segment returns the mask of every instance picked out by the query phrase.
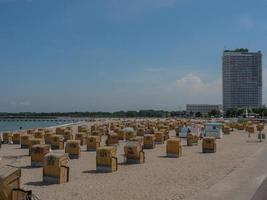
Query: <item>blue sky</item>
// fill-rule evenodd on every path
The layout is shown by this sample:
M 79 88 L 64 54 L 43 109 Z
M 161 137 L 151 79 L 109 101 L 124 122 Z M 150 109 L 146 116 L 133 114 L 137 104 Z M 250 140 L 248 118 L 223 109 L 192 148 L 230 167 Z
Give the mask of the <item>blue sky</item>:
M 33 111 L 39 112 L 64 111 L 105 111 L 151 109 L 179 110 L 187 103 L 221 103 L 221 58 L 223 50 L 227 48 L 247 47 L 252 51 L 262 50 L 263 54 L 264 79 L 267 74 L 265 66 L 267 43 L 267 0 L 117 0 L 0 0 L 0 111 L 10 112 Z M 265 87 L 267 83 L 264 80 L 264 104 L 267 98 Z

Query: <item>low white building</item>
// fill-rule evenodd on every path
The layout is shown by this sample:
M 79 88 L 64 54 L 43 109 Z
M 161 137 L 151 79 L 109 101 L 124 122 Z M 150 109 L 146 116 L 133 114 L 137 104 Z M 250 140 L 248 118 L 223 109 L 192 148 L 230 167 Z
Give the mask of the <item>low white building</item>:
M 219 111 L 221 114 L 222 110 L 222 105 L 203 104 L 187 104 L 186 107 L 186 111 L 188 115 L 193 114 L 195 117 L 196 113 L 201 113 L 202 116 L 207 116 L 209 112 L 213 111 L 214 110 Z

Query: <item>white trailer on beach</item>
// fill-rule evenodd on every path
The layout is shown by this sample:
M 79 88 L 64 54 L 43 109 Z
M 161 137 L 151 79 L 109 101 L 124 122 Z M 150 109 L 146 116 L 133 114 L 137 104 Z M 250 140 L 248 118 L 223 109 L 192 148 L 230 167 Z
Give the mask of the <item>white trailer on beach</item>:
M 217 139 L 221 139 L 223 137 L 223 133 L 222 130 L 223 124 L 221 123 L 217 123 L 214 122 L 210 123 L 206 123 L 205 126 L 203 136 L 206 137 L 215 137 Z

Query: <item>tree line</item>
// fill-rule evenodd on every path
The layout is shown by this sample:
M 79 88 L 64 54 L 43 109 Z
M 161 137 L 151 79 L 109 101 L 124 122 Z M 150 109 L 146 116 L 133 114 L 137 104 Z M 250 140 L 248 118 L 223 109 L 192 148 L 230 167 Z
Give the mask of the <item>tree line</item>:
M 217 110 L 213 110 L 209 112 L 207 116 L 204 116 L 201 112 L 194 113 L 192 112 L 188 113 L 185 111 L 175 111 L 153 110 L 142 110 L 138 111 L 128 111 L 106 112 L 39 112 L 41 113 L 35 112 L 22 112 L 16 113 L 0 112 L 0 118 L 49 118 L 66 117 L 70 117 L 74 118 L 77 117 L 100 118 L 134 118 L 155 117 L 159 118 L 170 117 L 220 117 L 223 115 Z M 245 117 L 246 113 L 246 109 L 231 108 L 226 112 L 224 114 L 225 117 Z M 248 109 L 248 113 L 252 113 L 257 117 L 267 117 L 267 107 L 263 107 L 259 108 Z
M 99 118 L 103 117 L 110 118 L 130 118 L 155 117 L 185 117 L 187 112 L 183 111 L 175 111 L 153 110 L 141 110 L 139 111 L 128 111 L 106 112 L 55 112 L 49 113 L 43 112 L 39 113 L 35 112 L 31 112 L 9 113 L 0 113 L 0 117 L 3 118 L 48 118 L 67 117 L 71 117 L 73 118 L 78 117 Z
M 228 110 L 227 111 L 225 114 L 226 117 L 245 117 L 246 115 L 246 109 L 242 108 L 240 109 L 236 108 L 232 108 Z M 256 115 L 255 116 L 260 118 L 265 117 L 267 117 L 267 108 L 265 107 L 261 107 L 263 108 L 257 108 L 247 109 L 247 112 L 250 114 Z

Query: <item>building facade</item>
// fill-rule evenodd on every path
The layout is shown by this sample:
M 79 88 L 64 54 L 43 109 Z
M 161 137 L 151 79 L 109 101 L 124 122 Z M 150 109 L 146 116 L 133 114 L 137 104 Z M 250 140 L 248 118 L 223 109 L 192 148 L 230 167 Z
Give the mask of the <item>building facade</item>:
M 204 104 L 189 104 L 187 105 L 186 106 L 186 110 L 187 114 L 191 114 L 196 115 L 196 113 L 201 113 L 202 116 L 207 116 L 209 113 L 210 112 L 215 110 L 219 112 L 221 112 L 222 108 L 222 105 L 218 105 Z
M 223 52 L 223 78 L 223 110 L 226 111 L 231 108 L 257 108 L 262 106 L 262 56 L 261 52 L 250 52 L 246 49 L 239 49 L 231 51 L 228 50 Z

